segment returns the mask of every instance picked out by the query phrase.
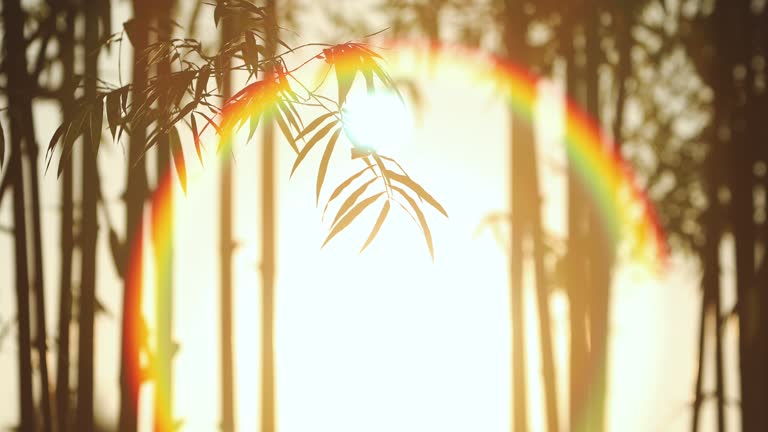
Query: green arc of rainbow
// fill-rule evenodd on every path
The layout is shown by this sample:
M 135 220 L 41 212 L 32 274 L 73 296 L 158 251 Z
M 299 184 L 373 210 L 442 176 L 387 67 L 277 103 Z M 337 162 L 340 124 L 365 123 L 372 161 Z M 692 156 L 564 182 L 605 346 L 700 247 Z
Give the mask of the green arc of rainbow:
M 567 158 L 591 197 L 609 241 L 617 245 L 628 241 L 633 251 L 631 258 L 656 272 L 665 269 L 668 255 L 667 243 L 654 209 L 646 195 L 638 185 L 630 167 L 622 158 L 617 147 L 576 103 L 566 97 L 564 108 L 564 141 Z M 385 45 L 387 54 L 395 55 L 426 56 L 432 67 L 447 64 L 469 73 L 480 81 L 497 85 L 514 111 L 529 121 L 533 121 L 533 113 L 536 107 L 539 78 L 511 61 L 476 50 L 460 46 L 409 41 L 395 41 Z M 173 223 L 172 218 L 173 176 L 170 169 L 159 181 L 151 199 L 152 210 L 138 231 L 137 238 L 131 241 L 130 260 L 126 275 L 129 287 L 125 310 L 133 313 L 125 317 L 128 333 L 123 340 L 123 353 L 136 353 L 142 350 L 146 332 L 141 318 L 142 264 L 147 252 L 142 240 L 142 232 L 151 232 L 156 254 L 164 263 L 171 252 Z M 260 91 L 263 95 L 255 98 L 255 103 L 230 105 L 219 119 L 218 137 L 220 157 L 229 157 L 229 147 L 234 141 L 233 136 L 240 124 L 237 120 L 256 110 L 266 113 L 272 110 L 279 97 L 274 87 L 256 82 L 238 94 Z M 145 377 L 151 380 L 154 372 L 151 363 L 147 371 L 134 361 L 139 355 L 126 356 L 127 378 L 133 400 L 137 400 L 140 387 Z M 174 423 L 171 413 L 155 412 L 156 423 L 162 431 L 173 431 Z M 343 58 L 346 53 L 336 55 L 335 64 L 337 69 L 343 65 L 360 65 L 356 58 Z M 169 269 L 159 265 L 155 270 L 160 280 L 168 280 Z M 155 394 L 155 398 L 167 397 L 162 394 Z M 170 406 L 157 402 L 154 406 Z

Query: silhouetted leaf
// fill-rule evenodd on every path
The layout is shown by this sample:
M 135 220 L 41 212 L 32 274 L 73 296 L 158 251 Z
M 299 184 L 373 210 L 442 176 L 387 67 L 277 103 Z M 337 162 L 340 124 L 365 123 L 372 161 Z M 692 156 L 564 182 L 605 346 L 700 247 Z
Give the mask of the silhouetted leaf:
M 345 64 L 344 68 L 337 65 L 336 73 L 337 77 L 338 95 L 337 101 L 339 106 L 343 105 L 354 81 L 355 76 L 357 72 L 357 69 L 347 68 Z
M 440 203 L 420 185 L 407 176 L 399 174 L 393 171 L 386 169 L 386 176 L 406 186 L 415 192 L 420 197 L 436 209 L 446 217 L 448 217 L 447 213 Z
M 228 63 L 229 57 L 224 58 L 226 54 L 222 53 L 214 57 L 215 78 L 217 87 L 219 94 L 223 93 L 223 84 L 225 68 Z
M 64 122 L 57 128 L 52 137 L 49 144 L 47 151 L 47 156 L 46 173 L 49 168 L 51 162 L 53 158 L 53 153 L 56 145 L 68 127 L 68 123 Z
M 411 197 L 402 189 L 398 186 L 392 185 L 391 188 L 401 194 L 416 214 L 427 244 L 431 257 L 434 261 L 434 253 L 432 236 L 425 217 L 422 211 L 419 207 L 417 202 Z
M 362 253 L 371 243 L 373 241 L 380 230 L 387 216 L 390 209 L 390 202 L 388 199 L 384 204 L 377 220 L 370 234 L 365 243 L 360 250 L 359 253 Z
M 4 132 L 1 121 L 0 124 L 0 169 L 2 169 L 4 163 L 5 153 L 5 139 Z
M 195 117 L 193 112 L 191 116 L 191 126 L 192 130 L 195 149 L 201 165 L 203 164 L 203 161 L 201 151 L 201 146 L 199 132 L 197 126 Z
M 301 128 L 298 123 L 295 116 L 292 112 L 288 107 L 284 101 L 278 98 L 277 105 L 280 110 L 285 116 L 288 121 L 294 128 L 297 132 L 301 130 Z
M 362 185 L 351 194 L 347 198 L 341 205 L 338 210 L 336 215 L 331 225 L 335 225 L 350 208 L 354 205 L 357 200 L 366 190 L 372 183 L 378 179 L 378 177 L 374 177 Z
M 110 226 L 109 233 L 109 243 L 112 256 L 114 264 L 120 278 L 125 278 L 125 271 L 124 273 L 127 258 L 126 254 L 125 247 L 119 238 L 116 232 Z
M 327 145 L 321 160 L 319 167 L 316 185 L 316 206 L 319 202 L 319 198 L 322 187 L 324 181 L 331 156 L 336 143 L 338 139 L 342 129 L 338 128 L 331 137 Z
M 289 144 L 297 154 L 300 153 L 294 139 L 288 127 L 278 111 L 274 116 L 276 121 L 284 136 L 289 143 Z
M 143 24 L 135 18 L 132 18 L 125 22 L 123 25 L 125 31 L 131 44 L 135 46 L 135 39 L 137 32 L 142 31 L 141 26 L 147 24 Z
M 101 138 L 101 134 L 103 122 L 103 116 L 104 106 L 103 99 L 99 96 L 90 114 L 90 135 L 91 143 L 95 155 L 98 155 Z
M 371 169 L 371 166 L 367 166 L 351 176 L 343 182 L 333 191 L 326 204 L 323 211 L 323 218 L 327 211 L 328 207 L 332 201 L 336 198 L 351 184 L 358 178 L 367 171 Z
M 259 58 L 258 55 L 258 47 L 253 33 L 249 31 L 245 31 L 244 36 L 245 42 L 243 46 L 243 57 L 245 62 L 251 67 L 253 71 L 257 70 Z
M 187 181 L 185 161 L 178 131 L 175 126 L 171 126 L 169 133 L 169 144 L 175 167 L 183 190 L 186 195 L 187 189 Z
M 115 139 L 116 129 L 120 121 L 120 98 L 121 96 L 119 92 L 113 91 L 106 96 L 106 101 L 107 119 L 110 130 L 113 140 Z
M 333 238 L 344 229 L 369 206 L 385 193 L 381 192 L 377 194 L 367 198 L 360 202 L 349 211 L 331 230 L 328 236 L 321 247 L 323 247 Z
M 249 134 L 246 142 L 250 142 L 258 126 L 261 116 L 261 112 L 257 110 L 253 113 L 252 113 L 249 119 Z
M 308 124 L 295 138 L 296 141 L 300 140 L 311 132 L 316 128 L 324 121 L 328 118 L 336 114 L 336 112 L 329 112 L 318 117 Z
M 82 129 L 85 123 L 87 111 L 81 108 L 75 115 L 73 121 L 69 124 L 62 141 L 62 156 L 59 162 L 59 166 L 57 170 L 57 177 L 61 175 L 63 168 L 61 162 L 68 159 L 71 155 L 72 149 L 74 145 L 74 141 L 83 133 Z
M 197 83 L 196 81 L 195 99 L 199 101 L 207 88 L 208 80 L 210 76 L 210 68 L 209 64 L 205 64 L 200 70 L 198 74 Z
M 204 113 L 198 111 L 197 113 L 201 115 L 206 119 L 207 123 L 213 127 L 220 136 L 222 134 L 222 132 L 218 125 L 208 116 Z M 204 131 L 205 127 L 203 130 Z
M 318 131 L 307 143 L 301 150 L 298 154 L 291 171 L 291 177 L 299 165 L 304 159 L 309 152 L 319 140 L 323 138 L 336 124 L 336 121 L 330 123 L 323 128 Z

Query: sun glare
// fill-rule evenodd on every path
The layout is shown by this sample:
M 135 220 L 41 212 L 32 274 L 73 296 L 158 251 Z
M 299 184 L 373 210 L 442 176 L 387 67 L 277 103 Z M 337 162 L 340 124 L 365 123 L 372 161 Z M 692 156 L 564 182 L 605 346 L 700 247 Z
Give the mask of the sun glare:
M 395 92 L 382 90 L 374 90 L 370 92 L 365 91 L 351 92 L 342 111 L 342 119 L 345 133 L 354 146 L 365 148 L 388 154 L 395 153 L 400 147 L 409 143 L 413 136 L 414 123 L 412 112 L 403 100 Z

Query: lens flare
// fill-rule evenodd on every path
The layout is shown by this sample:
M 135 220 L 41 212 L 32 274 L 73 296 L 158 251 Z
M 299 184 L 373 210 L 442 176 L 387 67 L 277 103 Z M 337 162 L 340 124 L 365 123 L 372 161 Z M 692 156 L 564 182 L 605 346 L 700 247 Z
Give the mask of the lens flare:
M 396 92 L 380 89 L 371 91 L 359 91 L 350 93 L 342 110 L 342 121 L 345 134 L 349 140 L 354 146 L 390 155 L 395 153 L 403 146 L 409 144 L 412 139 L 414 126 L 413 115 L 410 109 Z

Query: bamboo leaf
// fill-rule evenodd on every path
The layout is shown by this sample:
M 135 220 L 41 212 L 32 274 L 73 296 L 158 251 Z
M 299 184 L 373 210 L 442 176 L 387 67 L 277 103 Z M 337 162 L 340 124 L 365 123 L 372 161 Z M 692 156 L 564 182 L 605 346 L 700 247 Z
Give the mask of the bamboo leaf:
M 331 156 L 336 143 L 338 139 L 342 129 L 338 128 L 331 137 L 322 157 L 318 172 L 316 187 L 316 206 L 319 202 L 319 198 L 322 187 L 324 181 Z
M 329 198 L 323 211 L 323 218 L 330 204 L 336 198 L 353 182 L 372 167 L 367 166 L 355 174 L 351 176 L 339 185 L 333 192 Z
M 282 99 L 278 98 L 277 101 L 277 105 L 280 110 L 285 116 L 288 121 L 294 128 L 297 132 L 301 130 L 301 128 L 297 122 L 295 117 L 291 110 L 290 110 L 286 104 Z
M 109 233 L 109 243 L 112 256 L 114 264 L 119 276 L 122 278 L 124 277 L 124 273 L 126 261 L 126 255 L 125 246 L 120 240 L 116 232 L 110 226 Z
M 169 133 L 169 140 L 170 148 L 176 170 L 183 190 L 186 195 L 187 185 L 186 167 L 183 152 L 181 145 L 179 134 L 175 126 L 171 126 Z
M 191 120 L 191 124 L 192 130 L 195 149 L 201 165 L 203 164 L 203 161 L 201 152 L 201 148 L 200 137 L 194 113 L 190 114 Z
M 336 122 L 332 122 L 327 125 L 316 133 L 307 143 L 301 150 L 298 154 L 291 171 L 291 177 L 296 169 L 316 143 L 321 139 L 335 126 Z
M 323 247 L 333 238 L 343 230 L 358 216 L 368 207 L 385 193 L 381 192 L 368 198 L 360 202 L 347 213 L 331 230 L 331 231 L 321 247 Z
M 91 143 L 95 155 L 98 155 L 98 151 L 100 146 L 102 126 L 103 124 L 103 118 L 104 104 L 102 98 L 98 98 L 90 114 L 90 135 Z
M 245 61 L 255 70 L 257 69 L 259 60 L 258 53 L 258 49 L 256 41 L 254 36 L 252 32 L 248 31 L 244 32 L 245 42 L 243 48 L 243 56 Z
M 282 117 L 278 111 L 274 117 L 276 121 L 284 136 L 291 146 L 298 155 L 299 151 L 298 148 L 292 135 L 285 121 Z
M 5 139 L 4 132 L 1 121 L 0 124 L 0 169 L 2 169 L 4 163 L 5 153 Z
M 197 83 L 196 81 L 195 99 L 199 101 L 207 88 L 207 84 L 210 76 L 210 68 L 209 64 L 205 64 L 200 70 L 198 76 Z
M 46 173 L 48 169 L 53 158 L 53 152 L 57 143 L 60 139 L 68 126 L 68 123 L 62 123 L 56 130 L 53 135 L 49 144 L 47 151 L 47 158 L 48 160 L 46 164 Z
M 385 172 L 386 176 L 406 186 L 415 192 L 420 197 L 445 216 L 448 217 L 447 213 L 440 203 L 420 185 L 409 177 L 387 169 Z
M 414 211 L 417 217 L 426 241 L 432 259 L 434 262 L 434 252 L 432 236 L 425 217 L 417 202 L 411 197 L 400 187 L 392 185 L 391 188 L 401 194 Z
M 74 141 L 83 133 L 82 128 L 85 122 L 86 112 L 85 110 L 80 110 L 75 116 L 74 120 L 69 124 L 64 136 L 62 144 L 62 154 L 57 172 L 57 177 L 61 175 L 63 169 L 63 165 L 61 165 L 61 161 L 65 160 L 71 156 L 72 149 L 74 145 Z
M 106 96 L 106 101 L 107 119 L 110 130 L 113 140 L 114 140 L 117 128 L 120 121 L 120 101 L 121 95 L 119 91 L 115 91 L 110 93 Z
M 355 203 L 357 200 L 366 190 L 378 177 L 374 177 L 362 185 L 351 194 L 342 204 L 339 208 L 336 215 L 331 225 L 335 225 Z
M 343 105 L 354 81 L 355 76 L 357 72 L 356 68 L 350 71 L 346 66 L 341 67 L 337 64 L 336 68 L 338 92 L 338 97 L 337 101 L 340 107 Z
M 254 111 L 254 113 L 250 116 L 249 121 L 249 129 L 250 127 L 248 138 L 245 143 L 250 142 L 258 126 L 261 116 L 261 112 L 259 111 Z
M 377 220 L 370 234 L 365 243 L 360 250 L 359 253 L 362 253 L 372 242 L 380 230 L 387 216 L 390 209 L 390 202 L 388 199 L 384 204 Z
M 328 118 L 336 114 L 335 112 L 329 112 L 318 117 L 311 122 L 296 136 L 295 140 L 297 141 L 301 139 L 307 135 L 315 129 L 324 121 Z

